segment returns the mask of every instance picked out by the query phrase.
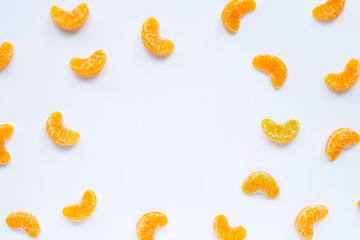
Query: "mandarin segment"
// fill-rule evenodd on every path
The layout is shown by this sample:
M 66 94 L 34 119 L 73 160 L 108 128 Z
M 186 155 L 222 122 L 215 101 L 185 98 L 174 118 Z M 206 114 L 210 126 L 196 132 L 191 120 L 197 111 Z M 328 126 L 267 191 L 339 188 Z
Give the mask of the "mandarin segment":
M 274 88 L 280 88 L 284 83 L 287 77 L 287 68 L 284 62 L 279 58 L 273 55 L 267 54 L 261 54 L 259 55 L 254 57 L 252 64 L 257 69 L 266 72 L 269 76 L 271 81 Z
M 99 73 L 103 68 L 106 62 L 106 55 L 104 51 L 102 50 L 96 50 L 90 57 L 86 58 L 72 58 L 70 62 L 71 69 L 76 73 L 83 76 L 93 76 Z
M 155 18 L 151 17 L 147 19 L 146 19 L 143 25 L 141 34 L 142 36 L 142 40 L 145 47 L 152 53 L 157 55 L 164 56 L 169 55 L 174 49 L 174 44 L 171 40 L 167 39 L 162 39 L 160 35 L 159 34 L 159 27 L 160 27 L 158 22 Z
M 321 205 L 312 205 L 301 210 L 296 219 L 295 224 L 296 229 L 301 237 L 305 240 L 311 240 L 313 237 L 313 231 L 314 225 L 320 221 L 325 218 L 328 213 L 328 209 L 325 206 Z
M 313 16 L 318 19 L 321 20 L 330 20 L 335 18 L 339 16 L 342 12 L 344 8 L 345 4 L 345 0 L 328 0 L 328 1 L 318 6 L 313 9 Z
M 46 130 L 50 138 L 53 142 L 57 144 L 66 146 L 73 145 L 80 139 L 80 134 L 75 131 L 65 126 L 62 119 L 62 114 L 58 111 L 51 114 L 50 115 L 46 123 Z
M 278 124 L 272 120 L 270 119 L 264 119 L 262 122 L 262 127 L 267 137 L 273 141 L 280 143 L 287 143 L 293 140 L 294 140 L 298 133 L 300 128 L 300 124 L 299 121 L 295 120 L 290 120 L 283 124 Z
M 35 216 L 30 213 L 22 211 L 17 211 L 12 213 L 7 216 L 6 221 L 7 224 L 10 228 L 15 229 L 21 228 L 25 232 L 31 237 L 37 237 L 40 233 L 40 225 L 38 221 Z
M 13 126 L 9 124 L 2 124 L 4 125 L 0 125 L 0 165 L 3 164 L 7 164 L 10 160 L 11 158 L 9 153 L 6 149 L 6 143 L 7 141 L 11 136 L 14 130 Z
M 247 232 L 245 228 L 241 226 L 235 227 L 231 227 L 228 223 L 227 218 L 223 215 L 217 215 L 215 219 L 213 224 L 214 232 L 218 239 L 223 240 L 242 240 L 246 238 Z
M 137 237 L 138 235 L 138 240 L 155 240 L 154 236 L 156 232 L 159 228 L 163 227 L 167 224 L 168 220 L 165 214 L 164 214 L 160 212 L 150 212 L 146 214 L 145 214 L 141 217 L 137 223 L 136 227 Z
M 354 58 L 349 61 L 346 66 L 344 71 L 340 73 L 331 73 L 326 75 L 325 77 L 325 81 L 328 86 L 334 90 L 338 91 L 342 91 L 346 90 L 355 85 L 359 77 L 360 71 L 360 64 L 358 60 Z
M 224 8 L 222 14 L 222 20 L 223 24 L 228 31 L 232 33 L 236 33 L 238 31 L 240 23 L 240 18 L 248 13 L 252 11 L 256 8 L 256 4 L 254 0 L 230 0 Z
M 70 11 L 63 10 L 63 9 L 55 5 L 51 7 L 50 14 L 51 17 L 54 22 L 55 23 L 62 28 L 69 30 L 73 30 L 78 28 L 84 24 L 88 18 L 89 12 L 89 11 L 88 7 L 86 3 L 82 3 L 77 6 L 77 7 Z
M 243 182 L 242 189 L 246 194 L 252 194 L 256 192 L 260 192 L 264 193 L 267 197 L 271 198 L 275 198 L 279 196 L 280 188 L 278 184 L 274 178 L 268 173 L 263 171 L 252 172 Z
M 83 195 L 82 199 L 77 203 L 73 205 L 68 206 L 64 208 L 62 213 L 67 219 L 77 221 L 81 220 L 85 220 L 87 218 L 92 214 L 95 209 L 97 202 L 97 198 L 95 194 L 92 190 L 87 190 Z
M 342 128 L 335 130 L 330 136 L 327 141 L 326 145 L 325 152 L 329 160 L 332 161 L 336 160 L 342 151 L 359 143 L 360 139 L 360 137 L 358 133 L 351 129 L 347 128 Z
M 8 64 L 12 58 L 13 54 L 13 47 L 12 43 L 8 42 L 3 42 L 1 46 L 0 47 L 0 69 L 3 68 L 8 65 Z

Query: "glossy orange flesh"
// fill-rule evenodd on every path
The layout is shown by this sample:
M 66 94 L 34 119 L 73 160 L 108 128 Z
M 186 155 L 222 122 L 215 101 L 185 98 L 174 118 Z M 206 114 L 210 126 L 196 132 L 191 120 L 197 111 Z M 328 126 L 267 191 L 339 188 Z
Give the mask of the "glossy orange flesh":
M 227 218 L 223 215 L 217 215 L 215 219 L 213 224 L 214 232 L 218 239 L 223 240 L 242 240 L 246 238 L 247 232 L 245 228 L 241 226 L 235 227 L 231 227 L 228 223 Z
M 245 193 L 250 194 L 257 192 L 261 192 L 265 194 L 267 197 L 271 198 L 275 198 L 279 196 L 280 190 L 280 188 L 278 184 L 274 178 L 268 173 L 263 171 L 252 172 L 243 182 L 242 189 Z
M 6 221 L 7 225 L 11 228 L 16 229 L 21 228 L 25 232 L 31 237 L 37 237 L 40 233 L 40 225 L 38 221 L 35 217 L 35 216 L 30 213 L 25 212 L 21 211 L 17 211 L 12 213 L 7 216 Z
M 232 33 L 234 33 L 238 31 L 240 23 L 240 18 L 246 14 L 252 11 L 256 8 L 256 4 L 254 0 L 230 0 L 224 8 L 222 14 L 222 20 L 223 24 L 228 31 Z
M 274 88 L 280 88 L 284 83 L 287 77 L 287 68 L 284 62 L 279 58 L 273 55 L 267 54 L 261 54 L 253 58 L 253 66 L 257 69 L 261 70 L 265 72 L 269 75 L 271 81 Z
M 72 58 L 70 62 L 71 69 L 76 73 L 83 76 L 93 76 L 99 73 L 103 68 L 106 62 L 106 55 L 104 51 L 102 50 L 96 50 L 90 57 L 86 58 Z
M 67 219 L 72 220 L 78 221 L 80 220 L 84 220 L 90 216 L 92 214 L 95 209 L 97 202 L 97 198 L 95 194 L 92 190 L 87 190 L 84 194 L 81 200 L 77 203 L 73 205 L 68 206 L 63 209 L 63 214 Z
M 359 77 L 360 71 L 360 64 L 358 60 L 356 59 L 351 59 L 347 64 L 344 71 L 340 73 L 331 73 L 326 75 L 325 77 L 325 81 L 328 86 L 334 90 L 338 91 L 342 91 L 346 90 L 355 85 Z
M 168 221 L 166 215 L 160 212 L 151 212 L 142 216 L 139 220 L 136 227 L 137 237 L 138 235 L 138 240 L 155 240 L 154 236 L 156 232 L 156 230 L 166 225 Z
M 305 208 L 299 213 L 296 219 L 295 224 L 296 229 L 301 237 L 305 240 L 311 240 L 313 237 L 313 231 L 314 225 L 320 221 L 325 218 L 328 213 L 328 209 L 325 206 L 321 205 L 314 205 Z
M 321 20 L 330 20 L 335 18 L 339 16 L 342 12 L 344 8 L 345 4 L 345 0 L 328 0 L 328 1 L 318 6 L 313 9 L 313 16 L 318 19 Z
M 76 131 L 72 130 L 65 126 L 62 119 L 62 114 L 58 111 L 51 114 L 50 115 L 46 123 L 46 130 L 51 140 L 57 144 L 65 146 L 73 145 L 80 139 L 80 135 Z
M 326 155 L 330 161 L 335 161 L 342 151 L 352 146 L 356 145 L 360 141 L 360 137 L 358 133 L 348 128 L 340 128 L 333 132 L 329 138 L 328 139 L 325 150 Z
M 86 3 L 82 3 L 77 6 L 77 7 L 70 11 L 63 10 L 63 9 L 57 6 L 52 6 L 50 11 L 50 15 L 52 19 L 56 24 L 62 28 L 70 30 L 73 30 L 78 28 L 84 24 L 88 18 L 89 13 L 89 9 Z
M 0 47 L 0 69 L 3 68 L 8 65 L 8 64 L 12 58 L 13 54 L 13 45 L 9 42 L 3 42 L 1 46 Z
M 296 137 L 298 133 L 300 128 L 300 124 L 299 121 L 295 120 L 290 120 L 283 124 L 278 124 L 273 121 L 270 119 L 264 119 L 262 122 L 262 127 L 267 137 L 273 141 L 280 143 L 287 143 L 291 141 Z

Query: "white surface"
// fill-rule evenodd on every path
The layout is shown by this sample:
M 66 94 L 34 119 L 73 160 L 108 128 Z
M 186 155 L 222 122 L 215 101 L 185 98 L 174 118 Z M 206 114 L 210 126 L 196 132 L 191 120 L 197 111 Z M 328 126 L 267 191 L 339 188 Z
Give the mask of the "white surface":
M 0 168 L 1 196 L 0 219 L 0 239 L 30 239 L 26 234 L 9 229 L 3 219 L 14 210 L 24 210 L 35 214 L 41 223 L 42 231 L 38 239 L 66 240 L 136 239 L 135 224 L 142 214 L 155 210 L 164 212 L 168 216 L 169 224 L 157 234 L 156 239 L 216 239 L 212 229 L 212 222 L 217 214 L 225 214 L 232 226 L 243 225 L 249 233 L 246 239 L 259 240 L 268 239 L 291 240 L 299 238 L 294 227 L 295 217 L 302 208 L 312 204 L 325 204 L 329 210 L 329 216 L 316 226 L 314 239 L 358 239 L 360 235 L 360 212 L 355 203 L 360 199 L 359 166 L 360 145 L 344 152 L 335 162 L 329 162 L 324 153 L 325 142 L 332 131 L 340 127 L 347 127 L 360 131 L 359 121 L 360 83 L 345 93 L 338 94 L 328 89 L 322 78 L 326 73 L 342 71 L 349 58 L 359 57 L 360 32 L 357 27 L 360 20 L 360 1 L 348 0 L 343 14 L 333 22 L 323 23 L 316 21 L 311 14 L 312 8 L 324 1 L 257 0 L 257 10 L 242 18 L 239 32 L 234 35 L 229 34 L 222 25 L 221 12 L 228 0 L 133 0 L 129 1 L 89 0 L 90 16 L 86 24 L 76 32 L 70 33 L 61 30 L 51 20 L 48 12 L 54 3 L 71 10 L 79 1 L 13 0 L 0 2 L 1 41 L 12 41 L 16 50 L 9 66 L 0 73 L 1 105 L 0 122 L 14 124 L 15 131 L 7 146 L 12 158 L 10 164 Z M 142 44 L 140 33 L 143 21 L 150 16 L 157 17 L 162 35 L 175 41 L 175 52 L 165 59 L 159 59 L 149 54 Z M 269 52 L 282 58 L 288 66 L 288 78 L 281 90 L 274 90 L 267 76 L 251 67 L 254 55 Z M 247 196 L 241 190 L 241 183 L 251 171 L 266 170 L 280 183 L 281 196 L 271 201 L 262 195 Z M 72 148 L 66 149 L 57 146 L 48 138 L 44 125 L 49 114 L 58 110 L 63 113 L 65 124 L 81 133 L 81 141 Z M 282 123 L 292 118 L 300 120 L 301 126 L 299 135 L 290 145 L 278 146 L 267 139 L 261 129 L 261 122 L 266 117 Z M 83 79 L 74 74 L 68 65 L 71 57 L 88 57 L 96 49 L 104 49 L 109 58 L 102 72 L 92 79 Z M 98 205 L 93 215 L 83 223 L 73 223 L 62 217 L 62 208 L 79 200 L 86 188 L 94 189 L 98 197 Z

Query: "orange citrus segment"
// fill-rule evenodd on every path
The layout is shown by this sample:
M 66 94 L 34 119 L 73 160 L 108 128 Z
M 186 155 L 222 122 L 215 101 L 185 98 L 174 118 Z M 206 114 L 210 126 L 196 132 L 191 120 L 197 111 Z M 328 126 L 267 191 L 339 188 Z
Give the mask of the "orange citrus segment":
M 287 75 L 287 68 L 284 62 L 279 58 L 273 55 L 267 54 L 262 54 L 255 57 L 254 56 L 253 62 L 253 66 L 257 69 L 261 70 L 265 72 L 269 75 L 271 81 L 274 88 L 280 88 L 284 83 L 286 79 Z
M 360 209 L 360 199 L 357 203 L 357 205 Z
M 231 1 L 227 3 L 227 4 L 223 10 L 222 15 L 222 20 L 223 24 L 228 31 L 232 33 L 234 33 L 238 31 L 240 22 L 240 18 L 244 15 L 252 11 L 256 8 L 256 4 L 254 0 L 231 0 Z
M 2 124 L 4 125 L 0 125 L 0 164 L 5 164 L 9 162 L 10 160 L 10 155 L 6 150 L 5 146 L 6 142 L 10 137 L 12 134 L 14 129 L 12 125 L 8 124 Z
M 262 127 L 264 131 L 268 138 L 269 138 L 273 141 L 280 143 L 287 143 L 293 140 L 297 135 L 299 131 L 300 125 L 299 121 L 295 120 L 290 120 L 283 124 L 278 124 L 273 121 L 274 120 L 268 119 L 264 119 L 262 122 Z
M 78 74 L 84 76 L 93 76 L 99 73 L 103 68 L 106 62 L 106 55 L 104 51 L 102 50 L 96 50 L 90 57 L 86 58 L 72 58 L 70 62 L 70 65 L 73 71 Z
M 52 19 L 56 24 L 62 28 L 71 30 L 76 29 L 83 25 L 86 21 L 88 17 L 89 13 L 89 11 L 88 7 L 86 3 L 81 3 L 75 8 L 71 11 L 67 11 L 57 6 L 52 6 L 50 11 L 50 15 Z
M 241 226 L 235 227 L 231 227 L 228 223 L 227 218 L 223 215 L 217 215 L 215 219 L 213 225 L 214 231 L 218 239 L 223 240 L 242 240 L 246 238 L 247 233 L 245 228 Z
M 9 227 L 15 229 L 22 228 L 24 232 L 25 232 L 31 237 L 37 237 L 40 233 L 40 226 L 38 221 L 35 217 L 35 216 L 30 213 L 25 212 L 21 211 L 17 211 L 8 215 L 6 219 L 6 222 Z
M 87 218 L 92 214 L 95 209 L 97 201 L 97 199 L 95 193 L 91 190 L 87 190 L 84 194 L 81 200 L 77 203 L 73 205 L 68 206 L 63 209 L 63 214 L 67 219 L 72 220 L 83 220 Z
M 313 236 L 313 228 L 315 224 L 325 218 L 328 213 L 328 209 L 324 206 L 322 205 L 314 205 L 305 208 L 301 210 L 296 219 L 295 225 L 296 229 L 300 235 L 304 240 L 311 240 Z
M 328 139 L 325 150 L 327 156 L 330 161 L 334 161 L 339 155 L 345 149 L 355 145 L 360 142 L 360 137 L 358 133 L 348 128 L 340 128 L 333 132 L 329 138 Z
M 142 33 L 141 33 L 144 46 L 152 53 L 158 55 L 164 56 L 170 54 L 174 49 L 174 43 L 170 40 L 166 39 L 162 39 L 160 35 L 159 34 L 159 24 L 158 22 L 155 18 L 151 17 L 147 19 L 146 19 L 143 25 L 142 29 Z
M 345 0 L 329 0 L 325 3 L 320 5 L 313 9 L 313 13 L 314 17 L 320 20 L 330 20 L 335 18 L 339 16 L 342 12 L 344 8 L 345 4 Z
M 62 115 L 61 113 L 57 111 L 58 112 L 51 113 L 46 123 L 46 130 L 51 140 L 57 144 L 66 146 L 75 144 L 80 138 L 80 135 L 76 132 L 75 131 L 70 129 L 63 124 Z
M 357 81 L 359 77 L 360 71 L 360 64 L 358 60 L 356 59 L 351 59 L 347 64 L 344 71 L 340 73 L 331 73 L 326 75 L 325 77 L 325 81 L 328 86 L 334 90 L 338 91 L 342 91 L 348 89 L 353 86 L 354 86 Z
M 243 182 L 242 189 L 245 193 L 250 194 L 257 192 L 263 192 L 267 197 L 271 198 L 275 198 L 279 195 L 280 189 L 278 184 L 274 178 L 268 173 L 263 171 L 252 172 Z
M 3 42 L 1 46 L 0 47 L 0 69 L 8 65 L 8 64 L 12 58 L 13 54 L 13 45 L 9 42 Z
M 151 212 L 142 216 L 139 220 L 136 227 L 137 235 L 139 240 L 155 240 L 154 236 L 157 229 L 163 227 L 167 224 L 167 219 L 166 215 L 160 212 Z

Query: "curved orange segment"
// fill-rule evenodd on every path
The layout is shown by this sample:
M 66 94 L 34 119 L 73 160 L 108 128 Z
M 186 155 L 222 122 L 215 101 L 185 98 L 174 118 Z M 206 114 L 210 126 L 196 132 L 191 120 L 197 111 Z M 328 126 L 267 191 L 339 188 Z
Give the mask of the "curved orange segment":
M 46 123 L 46 130 L 51 140 L 57 144 L 66 146 L 75 144 L 80 138 L 80 134 L 73 130 L 72 130 L 65 126 L 62 119 L 62 114 L 58 111 L 51 114 L 50 115 Z
M 166 225 L 168 221 L 166 215 L 160 212 L 149 212 L 141 217 L 138 222 L 136 228 L 138 239 L 139 240 L 154 240 L 154 236 L 156 232 L 156 230 Z
M 245 228 L 241 226 L 235 227 L 231 227 L 228 223 L 227 218 L 223 215 L 217 215 L 215 219 L 213 224 L 214 232 L 218 239 L 223 240 L 242 240 L 246 238 L 247 232 Z
M 268 173 L 263 171 L 252 172 L 243 182 L 242 189 L 246 194 L 252 194 L 256 192 L 260 192 L 264 193 L 267 197 L 271 198 L 275 198 L 279 196 L 280 188 L 278 184 L 274 178 Z
M 300 128 L 300 124 L 299 121 L 295 120 L 290 120 L 283 124 L 278 124 L 272 120 L 270 119 L 264 119 L 262 122 L 262 127 L 267 137 L 273 141 L 280 143 L 287 143 L 291 141 L 296 137 L 298 133 Z
M 0 164 L 7 164 L 10 160 L 11 159 L 10 155 L 7 150 L 6 152 L 6 148 L 5 146 L 7 141 L 11 136 L 14 130 L 13 126 L 9 124 L 2 124 L 4 125 L 0 125 Z
M 240 18 L 246 14 L 252 11 L 256 8 L 256 4 L 254 0 L 230 0 L 224 8 L 222 14 L 222 20 L 223 24 L 228 31 L 232 33 L 234 33 L 238 31 L 240 23 Z
M 170 54 L 174 49 L 174 44 L 171 40 L 167 39 L 162 39 L 160 35 L 159 34 L 159 24 L 158 22 L 155 18 L 151 17 L 147 19 L 146 19 L 143 25 L 141 34 L 142 36 L 142 40 L 145 47 L 152 53 L 157 55 L 164 56 Z
M 344 71 L 340 73 L 331 73 L 326 75 L 325 77 L 325 81 L 328 86 L 334 90 L 339 91 L 343 91 L 348 89 L 355 85 L 359 77 L 360 71 L 360 64 L 358 60 L 356 59 L 351 59 L 347 64 Z
M 86 58 L 72 58 L 70 62 L 71 69 L 76 73 L 83 76 L 93 76 L 99 73 L 103 68 L 106 62 L 106 55 L 104 51 L 102 50 L 98 50 L 93 53 L 90 57 Z
M 321 205 L 314 205 L 305 208 L 301 210 L 296 219 L 295 224 L 296 229 L 301 237 L 305 240 L 311 240 L 313 237 L 313 231 L 314 225 L 320 221 L 325 218 L 328 213 L 328 209 L 325 206 Z
M 25 212 L 21 211 L 17 211 L 12 213 L 7 216 L 6 221 L 7 225 L 11 228 L 16 229 L 21 228 L 25 232 L 31 237 L 36 237 L 40 234 L 41 228 L 40 230 L 40 225 L 38 221 L 35 216 L 30 213 Z
M 86 3 L 82 3 L 77 6 L 77 7 L 70 11 L 63 10 L 63 9 L 55 5 L 51 7 L 50 14 L 51 17 L 54 22 L 55 23 L 60 27 L 65 29 L 72 30 L 76 29 L 83 25 L 86 21 L 88 19 L 89 11 L 88 7 Z
M 9 42 L 3 42 L 1 46 L 0 47 L 0 69 L 3 68 L 8 65 L 8 64 L 12 58 L 13 54 L 13 45 Z
M 279 58 L 273 55 L 267 54 L 261 54 L 253 58 L 253 65 L 255 68 L 265 72 L 268 74 L 271 80 L 272 84 L 274 88 L 280 88 L 284 83 L 287 77 L 287 68 L 284 62 Z
M 342 128 L 335 130 L 328 139 L 327 143 L 326 144 L 325 152 L 329 160 L 332 161 L 336 160 L 342 151 L 352 146 L 356 145 L 360 141 L 360 137 L 358 133 L 348 128 Z
M 335 18 L 339 16 L 342 12 L 344 8 L 345 4 L 345 0 L 329 0 L 323 4 L 320 5 L 313 9 L 313 16 L 318 19 L 321 20 L 330 20 Z
M 97 198 L 95 194 L 92 190 L 87 190 L 84 194 L 80 202 L 77 203 L 73 205 L 68 206 L 63 209 L 63 214 L 67 219 L 76 221 L 83 220 L 87 218 L 92 214 L 95 209 L 97 202 Z

